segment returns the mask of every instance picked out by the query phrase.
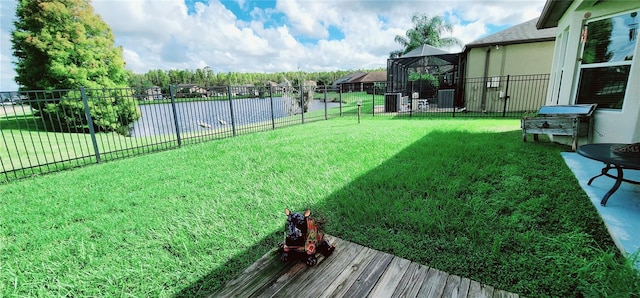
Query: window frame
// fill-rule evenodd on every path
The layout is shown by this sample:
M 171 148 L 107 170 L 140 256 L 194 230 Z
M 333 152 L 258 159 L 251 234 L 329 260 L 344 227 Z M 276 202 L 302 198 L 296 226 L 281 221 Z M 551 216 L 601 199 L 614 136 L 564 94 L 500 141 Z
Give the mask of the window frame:
M 594 69 L 598 68 L 605 69 L 611 67 L 628 66 L 629 70 L 622 95 L 620 107 L 605 107 L 599 106 L 598 109 L 605 109 L 615 111 L 621 111 L 624 107 L 627 97 L 629 86 L 629 80 L 631 69 L 633 68 L 634 60 L 640 46 L 640 34 L 636 33 L 634 48 L 632 52 L 633 56 L 630 60 L 622 60 L 610 62 L 611 61 L 588 63 L 585 64 L 583 60 L 587 43 L 588 29 L 589 24 L 630 14 L 635 12 L 640 21 L 640 10 L 635 9 L 627 11 L 595 18 L 584 21 L 581 27 L 580 38 L 580 46 L 579 55 L 577 61 L 576 81 L 574 93 L 574 103 L 593 103 L 600 104 L 596 101 L 580 101 L 581 87 L 583 72 L 586 69 Z M 584 30 L 587 30 L 586 36 Z

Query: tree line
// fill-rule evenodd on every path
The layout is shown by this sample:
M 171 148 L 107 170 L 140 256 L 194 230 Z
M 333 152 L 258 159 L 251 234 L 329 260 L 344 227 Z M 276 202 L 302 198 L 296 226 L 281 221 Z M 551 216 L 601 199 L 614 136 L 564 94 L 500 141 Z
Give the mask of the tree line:
M 168 87 L 183 84 L 193 84 L 201 86 L 224 86 L 229 85 L 240 86 L 244 85 L 261 86 L 267 85 L 271 82 L 278 84 L 287 81 L 294 85 L 300 85 L 307 81 L 314 81 L 320 86 L 327 85 L 331 85 L 334 81 L 354 72 L 366 72 L 382 70 L 385 69 L 355 70 L 341 70 L 322 72 L 308 72 L 296 71 L 267 73 L 215 72 L 208 66 L 203 68 L 192 70 L 188 69 L 180 70 L 163 70 L 159 69 L 151 70 L 143 74 L 129 72 L 129 86 L 137 88 L 147 88 L 153 86 Z

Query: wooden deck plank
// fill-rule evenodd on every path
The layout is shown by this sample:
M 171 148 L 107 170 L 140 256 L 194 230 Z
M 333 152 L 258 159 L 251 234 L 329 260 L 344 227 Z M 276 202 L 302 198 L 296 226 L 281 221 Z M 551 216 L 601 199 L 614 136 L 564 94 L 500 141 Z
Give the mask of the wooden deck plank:
M 448 278 L 447 279 L 446 284 L 443 292 L 442 297 L 462 297 L 458 295 L 460 294 L 461 279 L 460 277 L 456 275 L 451 274 L 446 277 Z
M 354 257 L 362 252 L 366 247 L 353 244 L 337 238 L 333 243 L 336 247 L 336 253 L 327 258 L 321 263 L 313 267 L 308 268 L 305 275 L 296 276 L 295 279 L 290 282 L 296 286 L 282 288 L 275 291 L 270 289 L 264 293 L 263 297 L 279 296 L 286 297 L 296 296 L 301 297 L 310 297 L 318 295 L 318 287 L 322 290 L 329 284 L 333 282 L 337 276 L 349 266 Z
M 494 289 L 492 286 L 486 285 L 482 284 L 484 285 L 481 285 L 481 289 L 484 297 L 493 297 L 494 293 Z
M 493 294 L 493 298 L 519 298 L 519 295 L 501 290 L 495 289 Z
M 492 298 L 494 290 L 493 287 L 481 284 L 479 282 L 475 281 L 471 281 L 469 290 L 468 297 L 473 298 Z
M 469 293 L 471 280 L 468 278 L 461 277 L 460 291 L 458 297 L 468 297 Z
M 398 286 L 391 297 L 416 297 L 419 291 L 421 285 L 425 278 L 429 268 L 412 262 L 409 266 L 403 277 L 402 282 L 398 284 Z
M 470 282 L 468 296 L 466 297 L 473 298 L 480 298 L 484 296 L 481 296 L 481 286 L 479 282 L 471 280 Z
M 394 257 L 393 255 L 385 253 L 381 253 L 381 255 L 374 258 L 366 267 L 357 278 L 355 283 L 349 288 L 343 296 L 348 297 L 366 297 L 374 287 Z
M 333 255 L 327 258 L 319 256 L 317 266 L 309 267 L 303 262 L 282 262 L 274 250 L 269 252 L 246 269 L 235 279 L 230 281 L 223 287 L 208 297 L 383 297 L 474 297 L 519 298 L 519 295 L 496 289 L 472 280 L 454 275 L 360 245 L 334 237 L 329 236 L 336 249 Z
M 375 250 L 364 247 L 360 254 L 354 256 L 354 257 L 345 269 L 345 270 L 339 273 L 331 284 L 327 285 L 322 290 L 318 289 L 318 297 L 336 297 L 335 293 L 348 289 L 355 280 L 361 270 L 368 264 L 375 254 Z
M 279 256 L 274 249 L 266 254 L 248 268 L 236 279 L 228 283 L 223 290 L 212 295 L 209 297 L 253 297 L 264 296 L 266 291 L 277 291 L 277 289 L 285 287 L 286 284 L 302 273 L 306 269 L 307 265 L 302 262 L 293 262 L 286 263 L 281 261 Z M 318 264 L 322 264 L 324 258 L 320 256 Z
M 420 289 L 416 297 L 441 297 L 444 291 L 445 286 L 447 281 L 448 274 L 442 271 L 432 268 L 430 268 Z
M 290 283 L 294 283 L 298 279 L 304 279 L 303 276 L 308 275 L 309 269 L 305 262 L 297 261 L 299 262 L 294 263 L 290 270 L 281 276 L 271 284 L 267 284 L 252 295 L 252 297 L 272 297 L 279 291 L 283 289 L 291 288 L 295 288 L 297 286 L 288 287 Z M 318 265 L 324 263 L 325 259 L 323 256 L 318 259 Z
M 391 297 L 395 289 L 401 281 L 403 276 L 407 270 L 411 261 L 399 257 L 395 257 L 391 262 L 382 276 L 374 288 L 369 295 L 371 297 Z
M 281 262 L 272 262 L 276 254 L 274 250 L 267 253 L 240 274 L 238 278 L 227 283 L 224 288 L 220 291 L 211 295 L 210 297 L 224 297 L 243 296 L 247 297 L 251 295 L 265 284 L 273 282 L 289 270 L 291 265 Z

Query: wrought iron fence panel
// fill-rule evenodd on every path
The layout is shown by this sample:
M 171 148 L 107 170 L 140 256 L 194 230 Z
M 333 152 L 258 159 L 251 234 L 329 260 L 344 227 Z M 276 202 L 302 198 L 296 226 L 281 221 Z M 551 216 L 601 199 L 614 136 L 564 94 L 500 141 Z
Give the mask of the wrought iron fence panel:
M 82 103 L 79 90 L 57 90 L 55 91 L 22 91 L 17 93 L 22 98 L 20 103 L 0 106 L 0 135 L 4 149 L 0 156 L 2 171 L 5 180 L 14 179 L 58 170 L 74 166 L 79 166 L 96 161 L 91 137 L 85 134 L 76 134 L 77 129 L 62 124 L 59 113 L 49 113 L 45 117 L 41 111 L 45 111 L 64 98 L 71 102 Z M 68 110 L 65 106 L 59 109 L 63 114 Z M 73 150 L 59 150 L 62 148 L 73 148 Z
M 526 75 L 467 78 L 458 84 L 457 88 L 435 89 L 428 92 L 419 92 L 411 85 L 405 90 L 398 90 L 394 92 L 385 93 L 383 98 L 373 97 L 373 114 L 380 116 L 405 117 L 482 117 L 519 118 L 526 114 L 536 112 L 544 103 L 546 98 L 549 79 L 549 74 L 537 74 L 535 75 Z M 362 105 L 366 109 L 366 105 Z

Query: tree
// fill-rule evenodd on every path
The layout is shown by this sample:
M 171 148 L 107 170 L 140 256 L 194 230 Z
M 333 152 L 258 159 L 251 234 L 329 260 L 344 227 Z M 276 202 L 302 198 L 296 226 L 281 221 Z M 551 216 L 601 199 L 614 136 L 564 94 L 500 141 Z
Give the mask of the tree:
M 84 87 L 89 88 L 102 88 L 125 87 L 127 83 L 127 76 L 121 48 L 114 45 L 114 37 L 109 27 L 99 16 L 94 13 L 89 0 L 56 0 L 52 1 L 20 0 L 17 5 L 15 27 L 12 36 L 14 55 L 17 59 L 16 64 L 16 81 L 26 90 L 41 90 L 64 89 Z
M 439 48 L 453 46 L 457 45 L 461 46 L 462 42 L 458 39 L 453 37 L 442 37 L 443 34 L 453 32 L 453 26 L 443 18 L 439 16 L 430 17 L 425 14 L 416 13 L 411 17 L 414 27 L 406 31 L 406 36 L 398 35 L 395 36 L 394 41 L 400 44 L 403 48 L 403 49 L 390 52 L 390 58 L 397 58 L 424 44 L 433 46 Z
M 128 86 L 128 75 L 122 55 L 122 49 L 114 45 L 114 37 L 109 27 L 99 16 L 94 13 L 89 0 L 19 0 L 16 11 L 17 20 L 11 37 L 13 53 L 16 58 L 16 80 L 23 90 L 54 90 L 87 88 L 87 95 L 91 99 L 88 103 L 95 128 L 105 131 L 126 131 L 129 125 L 141 116 L 134 99 L 129 96 L 123 96 L 119 90 L 98 88 L 122 88 Z M 59 95 L 48 98 L 46 103 L 36 102 L 32 104 L 38 115 L 46 119 L 60 124 L 52 127 L 66 127 L 70 129 L 81 130 L 87 127 L 88 123 L 85 117 L 77 117 L 84 114 L 84 105 L 74 96 L 60 92 L 44 93 Z

